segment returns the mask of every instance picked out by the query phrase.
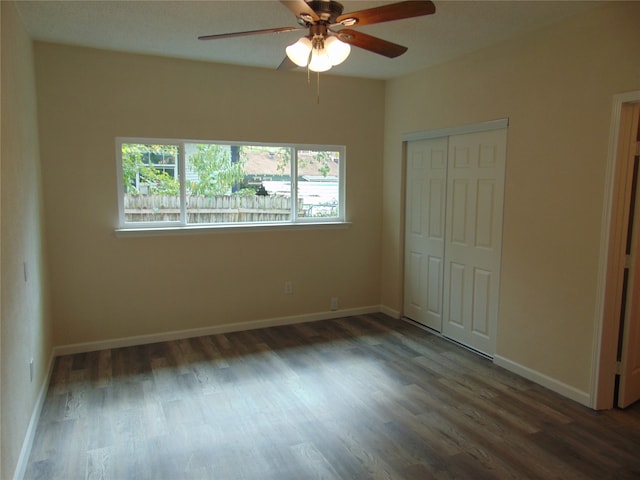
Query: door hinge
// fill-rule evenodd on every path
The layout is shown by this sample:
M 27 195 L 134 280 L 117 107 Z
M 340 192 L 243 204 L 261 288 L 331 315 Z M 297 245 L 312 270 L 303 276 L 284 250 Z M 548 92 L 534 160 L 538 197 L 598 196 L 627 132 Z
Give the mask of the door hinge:
M 640 156 L 640 141 L 637 141 L 636 144 L 636 151 L 635 156 Z
M 632 263 L 632 259 L 631 255 L 625 255 L 625 261 L 624 268 L 627 269 L 631 268 Z
M 617 361 L 616 364 L 616 375 L 621 375 L 623 370 L 622 363 L 621 361 Z

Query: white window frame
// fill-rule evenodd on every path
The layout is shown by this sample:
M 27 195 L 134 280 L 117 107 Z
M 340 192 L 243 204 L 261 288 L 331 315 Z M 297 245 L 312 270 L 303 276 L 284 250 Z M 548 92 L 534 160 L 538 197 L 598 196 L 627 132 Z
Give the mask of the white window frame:
M 255 142 L 237 142 L 210 140 L 199 140 L 133 137 L 117 137 L 115 141 L 118 213 L 118 225 L 115 233 L 138 232 L 163 232 L 198 231 L 257 228 L 278 228 L 296 226 L 336 226 L 347 225 L 346 214 L 346 146 L 340 145 L 303 144 Z M 191 224 L 187 222 L 186 191 L 186 171 L 185 144 L 206 144 L 208 143 L 219 145 L 240 146 L 261 146 L 291 149 L 291 208 L 291 220 L 278 222 L 208 223 Z M 144 222 L 126 222 L 124 207 L 124 194 L 122 152 L 122 144 L 137 144 L 170 145 L 177 146 L 179 152 L 177 168 L 179 177 L 180 193 L 180 221 Z M 339 215 L 334 217 L 299 217 L 297 209 L 297 187 L 298 151 L 334 151 L 339 153 L 339 175 L 338 188 L 339 192 L 338 207 Z

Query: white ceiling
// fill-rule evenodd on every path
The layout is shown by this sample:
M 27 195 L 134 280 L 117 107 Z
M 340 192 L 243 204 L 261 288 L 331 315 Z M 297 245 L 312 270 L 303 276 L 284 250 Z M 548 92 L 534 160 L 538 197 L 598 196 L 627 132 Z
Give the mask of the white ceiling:
M 27 30 L 34 39 L 66 44 L 276 69 L 284 57 L 284 48 L 302 36 L 303 31 L 206 41 L 198 41 L 196 36 L 296 25 L 295 16 L 276 0 L 243 1 L 204 0 L 118 1 L 41 1 L 19 0 L 17 5 Z M 507 39 L 524 32 L 536 30 L 601 3 L 593 1 L 514 1 L 478 1 L 434 0 L 436 11 L 435 15 L 360 27 L 360 31 L 409 47 L 408 52 L 393 60 L 356 48 L 342 65 L 334 68 L 330 73 L 369 78 L 387 79 L 413 72 Z M 343 0 L 345 13 L 395 2 L 383 1 Z

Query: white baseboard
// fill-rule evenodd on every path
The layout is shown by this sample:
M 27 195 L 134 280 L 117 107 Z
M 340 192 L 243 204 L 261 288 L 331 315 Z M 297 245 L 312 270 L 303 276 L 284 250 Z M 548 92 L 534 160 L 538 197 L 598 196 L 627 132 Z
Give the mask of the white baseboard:
M 521 376 L 561 395 L 577 402 L 587 407 L 592 408 L 592 402 L 591 395 L 587 392 L 578 389 L 530 368 L 517 363 L 507 358 L 498 355 L 494 355 L 493 360 L 495 364 Z
M 37 428 L 42 410 L 46 397 L 52 374 L 55 357 L 52 353 L 50 357 L 47 372 L 40 387 L 39 393 L 35 403 L 25 437 L 22 446 L 14 474 L 14 480 L 22 480 L 26 472 L 27 465 L 34 441 Z
M 300 323 L 374 313 L 382 311 L 380 305 L 315 313 L 257 320 L 198 328 L 120 338 L 110 339 L 92 342 L 79 343 L 54 347 L 54 356 L 66 355 L 108 349 L 140 345 L 210 335 L 277 326 Z
M 379 311 L 397 320 L 401 318 L 402 316 L 400 312 L 389 307 L 385 305 L 380 305 L 379 307 Z

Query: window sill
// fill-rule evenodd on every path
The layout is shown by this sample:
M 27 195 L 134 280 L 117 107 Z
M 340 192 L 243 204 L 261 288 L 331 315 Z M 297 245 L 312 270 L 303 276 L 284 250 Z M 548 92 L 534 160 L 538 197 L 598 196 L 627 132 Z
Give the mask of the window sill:
M 337 221 L 335 222 L 283 223 L 251 224 L 240 224 L 193 226 L 153 227 L 138 228 L 134 227 L 118 228 L 114 231 L 116 237 L 133 237 L 156 236 L 179 235 L 207 234 L 220 233 L 243 233 L 250 232 L 283 231 L 317 230 L 328 229 L 345 229 L 351 227 L 351 222 L 343 222 Z

